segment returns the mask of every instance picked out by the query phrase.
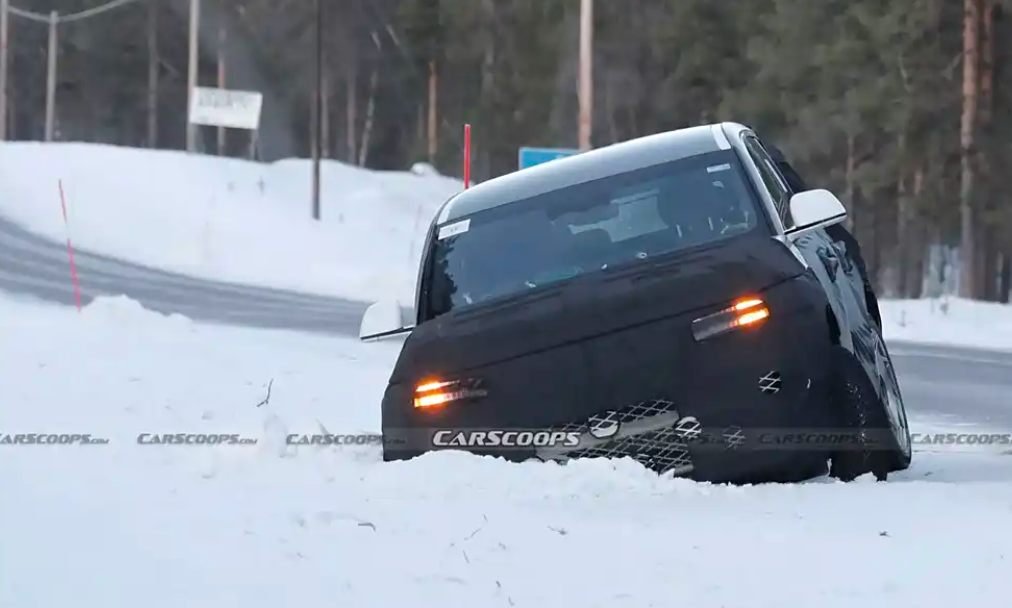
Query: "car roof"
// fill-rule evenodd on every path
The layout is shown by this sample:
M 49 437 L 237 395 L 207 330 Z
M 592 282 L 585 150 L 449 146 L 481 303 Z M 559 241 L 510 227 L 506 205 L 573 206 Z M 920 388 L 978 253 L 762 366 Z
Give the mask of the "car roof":
M 574 185 L 692 156 L 731 148 L 723 128 L 724 123 L 686 128 L 642 137 L 610 145 L 507 174 L 481 183 L 463 191 L 444 203 L 435 220 L 436 225 L 452 221 L 474 213 Z

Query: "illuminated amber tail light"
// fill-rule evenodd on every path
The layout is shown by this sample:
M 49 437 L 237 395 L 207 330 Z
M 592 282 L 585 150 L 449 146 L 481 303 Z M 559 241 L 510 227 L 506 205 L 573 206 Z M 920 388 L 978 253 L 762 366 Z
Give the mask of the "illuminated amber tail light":
M 751 297 L 739 300 L 729 307 L 716 313 L 699 318 L 693 321 L 692 325 L 693 335 L 698 342 L 726 332 L 745 327 L 758 325 L 770 316 L 770 311 L 763 301 L 758 298 Z
M 484 396 L 488 394 L 481 386 L 480 381 L 474 379 L 449 381 L 437 380 L 426 380 L 418 384 L 415 388 L 414 408 L 436 408 L 450 402 Z

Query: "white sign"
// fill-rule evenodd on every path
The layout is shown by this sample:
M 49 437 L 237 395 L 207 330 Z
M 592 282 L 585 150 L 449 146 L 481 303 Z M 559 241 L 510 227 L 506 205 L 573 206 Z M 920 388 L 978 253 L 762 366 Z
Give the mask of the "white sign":
M 189 122 L 193 124 L 253 130 L 258 130 L 262 105 L 262 94 L 257 92 L 195 87 L 189 114 Z
M 467 232 L 469 230 L 470 222 L 470 218 L 451 224 L 445 225 L 440 228 L 437 236 L 437 240 L 441 240 Z

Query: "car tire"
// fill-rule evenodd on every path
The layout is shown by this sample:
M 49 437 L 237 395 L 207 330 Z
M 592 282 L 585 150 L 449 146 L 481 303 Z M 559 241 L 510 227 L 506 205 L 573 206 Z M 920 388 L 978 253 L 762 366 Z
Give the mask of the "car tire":
M 890 473 L 908 468 L 911 461 L 910 440 L 903 403 L 890 360 L 886 357 L 887 372 L 878 391 L 870 378 L 853 354 L 841 347 L 834 347 L 832 366 L 834 370 L 831 397 L 833 409 L 847 438 L 842 447 L 831 454 L 830 476 L 845 481 L 851 481 L 870 472 L 880 481 L 885 481 Z M 897 408 L 900 417 L 899 432 L 891 425 L 889 411 L 891 407 Z
M 887 473 L 902 471 L 908 469 L 912 462 L 912 441 L 905 407 L 905 403 L 890 355 L 885 348 L 884 363 L 886 367 L 882 382 L 880 394 L 893 401 L 884 405 L 888 408 L 892 406 L 896 411 L 897 421 L 900 427 L 900 435 L 895 435 L 896 450 L 892 454 L 892 458 L 887 461 Z

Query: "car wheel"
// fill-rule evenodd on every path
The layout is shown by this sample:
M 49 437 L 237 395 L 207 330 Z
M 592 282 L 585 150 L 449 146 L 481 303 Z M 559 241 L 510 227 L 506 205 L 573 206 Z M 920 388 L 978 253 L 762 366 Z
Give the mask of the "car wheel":
M 906 417 L 898 387 L 891 369 L 891 361 L 886 360 L 889 370 L 879 391 L 875 391 L 875 385 L 853 354 L 840 346 L 834 349 L 833 363 L 834 371 L 831 398 L 834 411 L 847 435 L 847 440 L 831 457 L 830 476 L 845 481 L 851 481 L 867 473 L 873 473 L 878 480 L 884 481 L 890 472 L 908 468 L 911 458 L 910 436 L 906 426 Z

